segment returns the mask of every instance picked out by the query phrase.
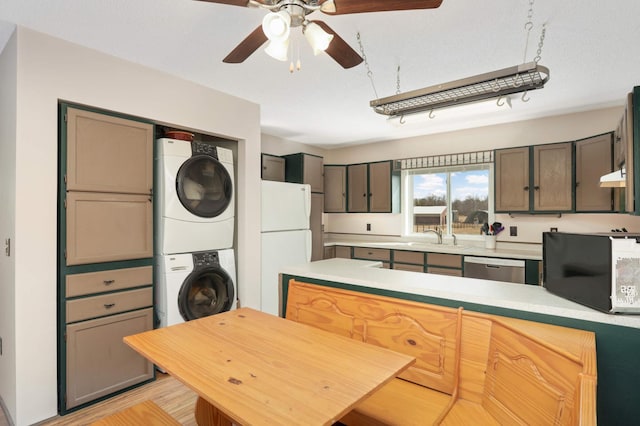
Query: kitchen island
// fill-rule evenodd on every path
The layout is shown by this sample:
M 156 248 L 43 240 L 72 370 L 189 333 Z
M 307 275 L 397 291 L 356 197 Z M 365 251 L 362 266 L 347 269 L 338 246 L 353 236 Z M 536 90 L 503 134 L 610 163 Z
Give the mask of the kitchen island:
M 610 315 L 589 308 L 551 294 L 545 288 L 492 281 L 404 271 L 383 269 L 381 262 L 346 259 L 329 259 L 306 264 L 282 268 L 282 301 L 286 303 L 288 281 L 292 278 L 300 281 L 440 305 L 505 316 L 593 331 L 596 335 L 598 366 L 598 416 L 600 425 L 634 424 L 640 416 L 640 391 L 637 386 L 640 381 L 640 372 L 637 355 L 640 351 L 640 315 Z

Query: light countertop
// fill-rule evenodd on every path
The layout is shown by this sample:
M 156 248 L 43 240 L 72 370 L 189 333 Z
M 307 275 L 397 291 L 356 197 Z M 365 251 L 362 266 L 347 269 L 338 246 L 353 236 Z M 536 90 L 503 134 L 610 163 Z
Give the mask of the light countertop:
M 440 244 L 425 242 L 389 241 L 370 241 L 346 238 L 344 239 L 332 239 L 324 242 L 325 246 L 349 246 L 401 250 L 458 254 L 466 256 L 496 257 L 503 258 L 531 260 L 542 260 L 542 246 L 534 244 L 522 244 L 504 243 L 498 242 L 496 249 L 486 249 L 484 246 L 463 244 L 459 245 L 454 245 L 450 243 Z
M 459 301 L 516 310 L 636 328 L 640 328 L 640 315 L 620 314 L 614 315 L 601 312 L 554 295 L 541 286 L 516 284 L 485 280 L 397 270 L 382 269 L 381 262 L 334 258 L 293 266 L 283 267 L 280 272 L 291 275 L 391 291 Z

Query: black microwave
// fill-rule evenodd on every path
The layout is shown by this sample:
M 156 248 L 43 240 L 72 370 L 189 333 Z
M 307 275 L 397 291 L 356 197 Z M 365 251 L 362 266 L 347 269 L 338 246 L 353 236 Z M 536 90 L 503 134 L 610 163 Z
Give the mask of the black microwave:
M 631 313 L 640 314 L 640 234 L 622 233 L 583 234 L 556 232 L 543 232 L 543 286 L 550 292 L 562 297 L 607 313 Z

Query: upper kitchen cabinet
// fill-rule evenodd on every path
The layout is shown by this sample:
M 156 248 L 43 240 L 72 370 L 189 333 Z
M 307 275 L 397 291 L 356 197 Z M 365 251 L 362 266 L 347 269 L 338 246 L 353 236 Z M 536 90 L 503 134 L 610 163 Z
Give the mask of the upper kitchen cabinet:
M 575 190 L 576 212 L 606 212 L 612 210 L 612 188 L 600 188 L 599 181 L 600 176 L 610 173 L 612 168 L 612 136 L 610 132 L 606 134 L 597 136 L 581 140 L 575 142 L 575 149 L 576 171 Z M 613 145 L 617 148 L 619 145 Z
M 495 208 L 496 212 L 514 212 L 529 211 L 529 147 L 516 148 L 497 150 L 495 153 Z
M 625 209 L 627 213 L 639 214 L 640 204 L 634 201 L 640 199 L 640 173 L 636 169 L 640 164 L 635 156 L 636 154 L 640 153 L 640 85 L 633 88 L 633 92 L 628 94 L 625 112 L 625 125 L 626 130 L 625 134 L 626 138 L 625 142 L 626 148 L 625 164 L 624 164 L 626 172 Z
M 346 212 L 347 208 L 346 186 L 347 180 L 347 168 L 343 165 L 324 165 L 324 212 L 329 213 L 339 213 Z
M 321 193 L 324 192 L 324 180 L 323 157 L 304 153 L 299 153 L 282 156 L 285 158 L 285 178 L 287 182 L 307 184 L 311 185 L 311 192 Z
M 537 145 L 533 147 L 533 166 L 534 170 L 533 177 L 534 211 L 570 211 L 572 208 L 572 143 L 563 143 L 544 145 Z
M 369 163 L 369 212 L 376 213 L 392 212 L 392 161 L 379 162 Z
M 118 193 L 145 194 L 152 194 L 153 165 L 153 124 L 146 123 L 69 107 L 64 118 L 66 122 L 67 151 L 66 160 L 66 190 L 73 191 L 110 192 Z
M 347 169 L 348 195 L 348 212 L 357 212 L 388 213 L 392 211 L 392 161 L 383 161 L 370 163 L 349 165 Z
M 572 142 L 496 150 L 495 157 L 495 188 L 496 212 L 559 212 L 572 210 Z
M 262 154 L 261 159 L 262 165 L 261 174 L 261 178 L 264 180 L 278 181 L 285 182 L 285 160 L 283 157 L 267 154 Z
M 353 165 L 349 165 L 347 169 L 348 191 L 348 212 L 368 212 L 368 171 L 367 164 L 355 164 Z

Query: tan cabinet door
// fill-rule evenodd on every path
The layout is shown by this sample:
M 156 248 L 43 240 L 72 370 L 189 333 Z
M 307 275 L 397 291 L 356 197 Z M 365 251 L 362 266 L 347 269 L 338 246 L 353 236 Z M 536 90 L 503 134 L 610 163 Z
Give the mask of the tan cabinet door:
M 153 374 L 153 364 L 122 342 L 123 337 L 153 329 L 153 309 L 146 309 L 78 323 L 66 327 L 67 337 L 67 350 L 66 381 L 67 409 L 71 408 L 152 378 Z
M 382 162 L 369 163 L 369 211 L 373 213 L 380 213 L 391 212 L 391 162 L 387 161 Z
M 264 180 L 278 181 L 285 182 L 285 159 L 282 157 L 266 154 L 262 154 L 262 169 L 261 178 Z
M 303 159 L 304 163 L 303 167 L 304 183 L 308 183 L 311 187 L 311 191 L 320 193 L 324 192 L 324 176 L 323 157 L 305 154 Z
M 601 188 L 599 184 L 599 177 L 612 171 L 611 163 L 612 157 L 612 143 L 611 134 L 606 134 L 574 142 L 575 143 L 576 153 L 576 180 L 575 185 L 576 207 L 576 211 L 612 211 L 612 188 Z
M 149 195 L 116 194 L 68 192 L 66 202 L 67 209 L 66 256 L 66 265 L 73 265 L 132 259 L 147 258 L 153 256 L 153 248 L 152 203 Z
M 346 166 L 337 166 L 332 165 L 328 166 L 324 166 L 324 191 L 325 196 L 324 203 L 324 211 L 328 213 L 346 212 Z
M 496 212 L 506 212 L 529 211 L 529 148 L 526 147 L 498 150 L 495 152 L 495 208 Z
M 534 210 L 539 211 L 572 211 L 572 143 L 567 143 L 551 144 L 534 146 L 533 150 L 534 158 L 534 177 L 533 181 L 534 185 Z
M 153 125 L 92 112 L 68 108 L 67 115 L 67 191 L 85 191 L 148 194 L 152 193 L 153 165 Z
M 368 177 L 367 164 L 357 164 L 355 165 L 349 165 L 347 174 L 348 182 L 348 212 L 368 212 Z

